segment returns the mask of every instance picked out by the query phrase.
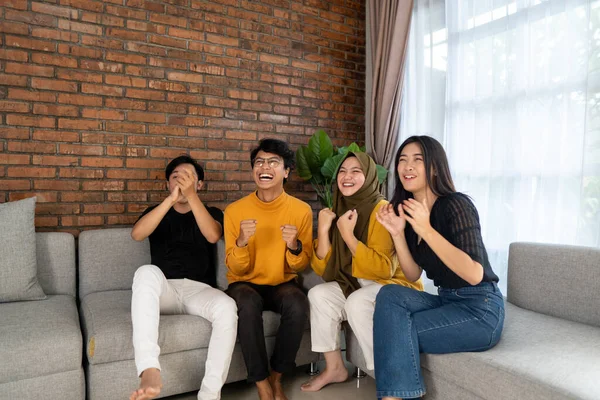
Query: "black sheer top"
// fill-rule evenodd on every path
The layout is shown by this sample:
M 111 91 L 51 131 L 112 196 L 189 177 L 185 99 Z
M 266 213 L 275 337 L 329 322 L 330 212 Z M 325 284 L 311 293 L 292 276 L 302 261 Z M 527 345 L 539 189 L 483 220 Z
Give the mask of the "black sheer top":
M 489 262 L 487 252 L 483 243 L 478 213 L 473 203 L 466 195 L 457 192 L 437 199 L 432 208 L 430 215 L 431 226 L 453 245 L 466 253 L 476 262 L 482 265 L 484 270 L 482 282 L 498 282 L 499 278 L 493 271 Z M 434 281 L 435 285 L 443 288 L 456 289 L 471 285 L 457 275 L 443 263 L 424 240 L 418 243 L 418 236 L 407 222 L 405 232 L 408 247 L 415 262 L 425 271 L 428 278 Z

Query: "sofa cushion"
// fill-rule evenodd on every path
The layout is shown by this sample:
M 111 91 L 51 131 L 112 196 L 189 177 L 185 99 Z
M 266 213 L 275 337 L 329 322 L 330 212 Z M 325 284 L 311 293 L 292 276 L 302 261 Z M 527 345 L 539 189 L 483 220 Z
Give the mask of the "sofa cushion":
M 36 197 L 0 204 L 0 254 L 0 302 L 44 299 L 46 297 L 37 279 L 36 241 L 34 220 Z
M 127 290 L 92 293 L 84 297 L 81 302 L 82 319 L 86 353 L 90 364 L 97 364 L 134 359 L 134 353 L 132 340 L 131 307 L 131 291 Z M 159 326 L 159 345 L 161 349 L 161 354 L 167 354 L 208 347 L 211 330 L 211 324 L 203 318 L 187 315 L 161 315 Z M 271 312 L 263 312 L 265 337 L 274 336 L 278 330 L 280 318 L 278 314 Z
M 79 317 L 74 297 L 65 295 L 48 296 L 46 300 L 41 301 L 19 302 L 0 304 L 0 361 L 0 383 L 14 381 L 81 369 L 82 361 L 82 340 L 79 323 Z
M 600 278 L 598 278 L 598 267 L 600 263 L 600 248 L 562 245 L 530 243 L 511 243 L 509 253 L 508 282 L 507 298 L 510 302 L 522 308 L 573 321 L 600 326 Z
M 448 381 L 469 389 L 473 393 L 486 399 L 529 399 L 533 400 L 568 399 L 600 399 L 600 329 L 596 327 L 573 322 L 532 312 L 507 303 L 505 326 L 500 343 L 489 351 L 478 353 L 463 353 L 440 355 L 422 355 L 422 365 L 426 369 Z
M 61 232 L 37 232 L 36 237 L 37 267 L 37 274 L 38 280 L 43 290 L 47 294 L 60 294 L 76 296 L 76 271 L 75 238 L 71 233 Z

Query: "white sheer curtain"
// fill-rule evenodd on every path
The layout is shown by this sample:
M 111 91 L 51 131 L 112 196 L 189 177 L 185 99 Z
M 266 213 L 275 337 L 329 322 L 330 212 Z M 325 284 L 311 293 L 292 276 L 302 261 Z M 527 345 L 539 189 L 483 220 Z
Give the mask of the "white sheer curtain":
M 439 139 L 447 150 L 457 189 L 473 197 L 480 214 L 484 238 L 491 262 L 505 290 L 508 246 L 512 241 L 527 241 L 600 246 L 600 0 L 445 0 L 445 26 L 430 26 L 412 37 L 407 71 L 406 100 L 410 102 L 412 92 L 423 104 L 403 105 L 402 138 L 416 133 L 431 133 Z M 433 18 L 438 1 L 426 0 L 416 2 L 413 24 L 419 27 L 419 18 Z M 440 105 L 436 68 L 444 75 L 445 101 Z M 424 75 L 432 96 L 420 92 Z M 443 118 L 436 111 L 440 106 L 445 110 Z M 426 7 L 429 13 L 419 13 L 418 7 Z M 420 57 L 418 48 L 431 53 Z M 441 126 L 445 127 L 442 133 L 433 132 Z M 436 53 L 447 62 L 436 61 Z M 429 114 L 433 121 L 421 122 Z

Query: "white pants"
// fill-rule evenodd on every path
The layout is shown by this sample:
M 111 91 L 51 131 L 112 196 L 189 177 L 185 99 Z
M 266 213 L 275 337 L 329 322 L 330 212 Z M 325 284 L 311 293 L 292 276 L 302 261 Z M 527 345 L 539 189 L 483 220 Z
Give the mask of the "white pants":
M 220 400 L 220 392 L 228 373 L 237 334 L 237 309 L 235 301 L 223 292 L 203 283 L 186 279 L 167 280 L 162 271 L 155 265 L 144 265 L 136 271 L 133 282 L 131 311 L 133 328 L 133 341 L 138 377 L 147 368 L 161 368 L 158 359 L 161 350 L 158 344 L 160 314 L 188 314 L 202 317 L 212 323 L 212 329 L 205 368 L 205 374 L 197 398 L 203 400 Z
M 339 333 L 342 321 L 347 320 L 357 338 L 363 352 L 368 369 L 374 370 L 373 341 L 373 318 L 376 296 L 383 285 L 374 282 L 355 291 L 346 299 L 338 283 L 334 282 L 328 282 L 314 287 L 307 293 L 310 304 L 310 312 L 312 351 L 317 352 L 327 352 L 340 349 L 340 342 Z

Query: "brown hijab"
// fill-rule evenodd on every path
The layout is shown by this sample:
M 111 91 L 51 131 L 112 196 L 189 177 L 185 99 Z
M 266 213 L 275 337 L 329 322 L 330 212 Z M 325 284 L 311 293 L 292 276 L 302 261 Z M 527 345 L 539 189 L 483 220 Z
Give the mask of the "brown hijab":
M 365 153 L 359 152 L 357 153 L 348 153 L 347 158 L 353 156 L 357 158 L 362 168 L 365 178 L 363 186 L 352 196 L 345 197 L 339 191 L 337 181 L 334 187 L 333 210 L 338 218 L 349 210 L 355 209 L 358 214 L 358 218 L 354 233 L 357 239 L 366 244 L 371 213 L 377 204 L 385 197 L 381 196 L 375 161 Z M 354 291 L 360 288 L 358 281 L 352 274 L 352 256 L 335 223 L 330 230 L 331 248 L 331 254 L 323 275 L 324 280 L 328 282 L 335 281 L 339 284 L 346 298 Z

